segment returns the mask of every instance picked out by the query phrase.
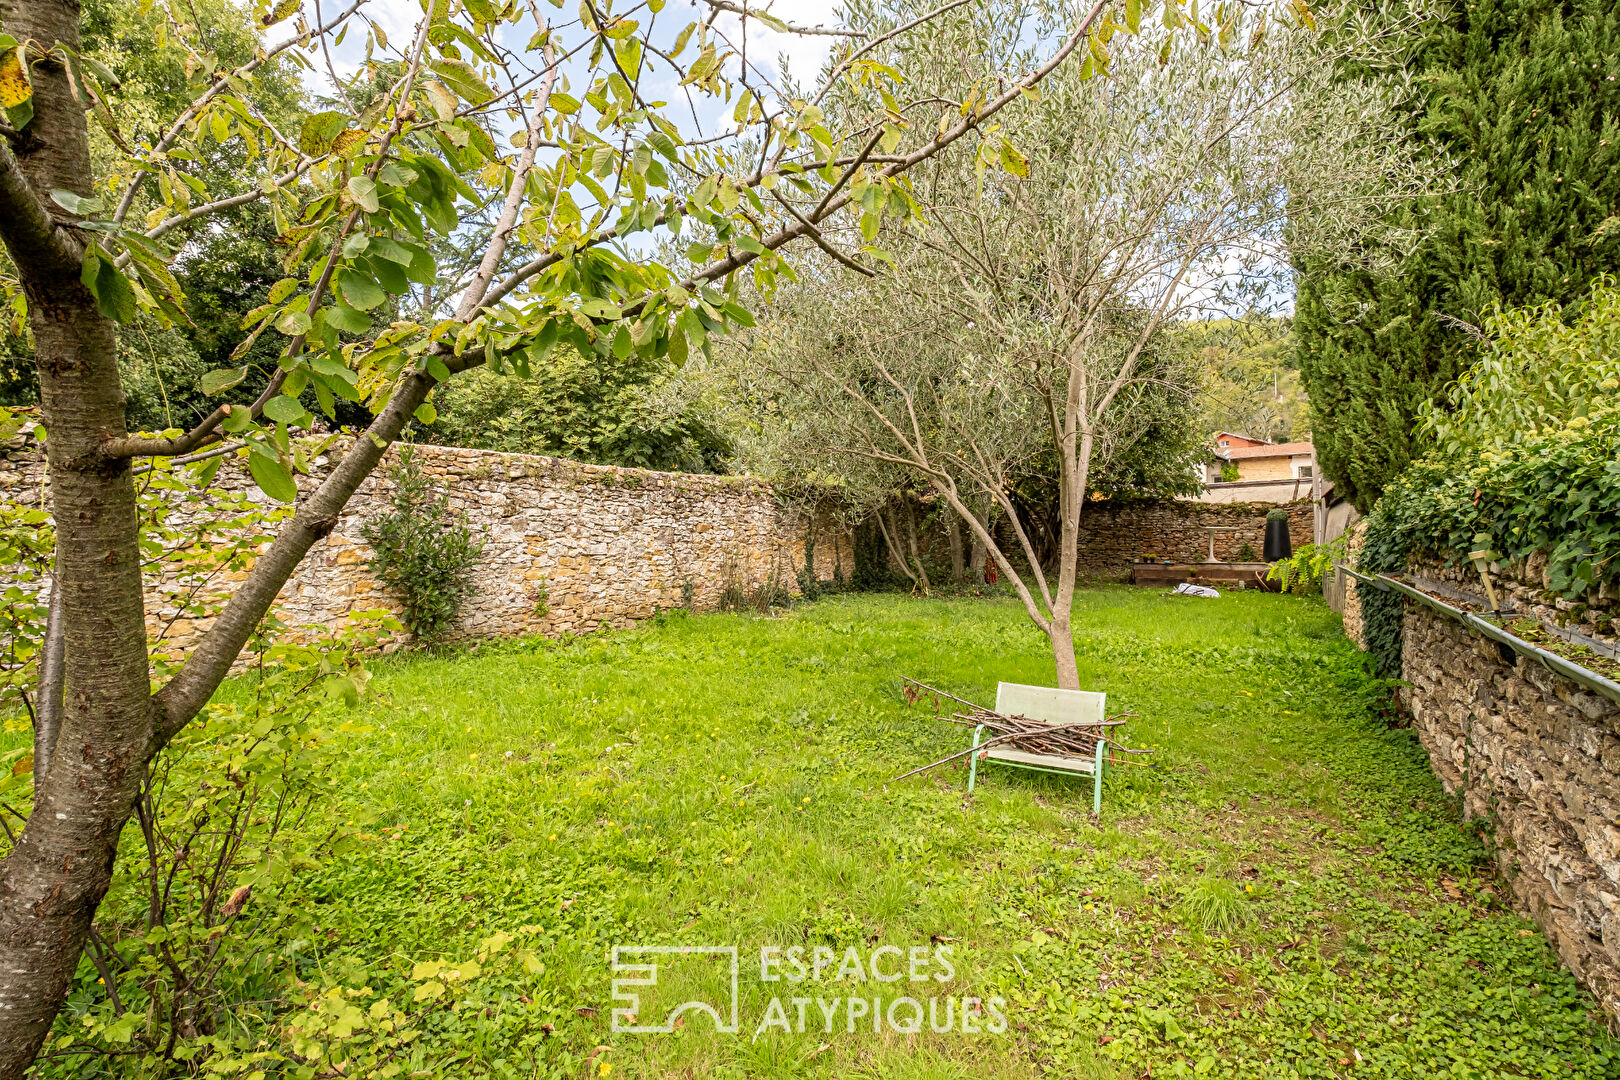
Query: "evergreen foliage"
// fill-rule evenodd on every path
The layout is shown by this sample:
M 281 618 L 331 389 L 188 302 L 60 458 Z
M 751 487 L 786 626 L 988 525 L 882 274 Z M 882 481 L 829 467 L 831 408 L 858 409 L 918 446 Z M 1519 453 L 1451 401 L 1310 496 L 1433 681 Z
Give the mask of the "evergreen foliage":
M 1457 5 L 1450 19 L 1436 23 L 1409 66 L 1416 74 L 1415 128 L 1456 163 L 1457 189 L 1396 213 L 1396 224 L 1421 232 L 1424 239 L 1393 275 L 1301 261 L 1295 327 L 1299 362 L 1312 406 L 1317 453 L 1340 492 L 1365 511 L 1395 476 L 1431 444 L 1415 421 L 1421 409 L 1466 367 L 1475 338 L 1457 321 L 1480 326 L 1495 308 L 1580 298 L 1594 276 L 1620 268 L 1620 15 L 1610 0 L 1478 0 Z
M 560 346 L 526 378 L 479 368 L 436 393 L 436 418 L 422 430 L 422 439 L 449 445 L 508 452 L 550 455 L 591 463 L 694 473 L 720 473 L 730 455 L 730 446 L 706 421 L 694 401 L 664 400 L 677 394 L 667 383 L 674 369 L 666 359 L 630 355 L 622 359 Z
M 404 622 L 420 641 L 432 641 L 444 635 L 474 587 L 469 574 L 481 551 L 464 519 L 451 512 L 447 496 L 435 490 L 430 480 L 422 474 L 409 445 L 401 448 L 399 464 L 388 474 L 396 486 L 391 512 L 362 525 L 362 535 L 375 551 L 369 565 L 404 608 Z

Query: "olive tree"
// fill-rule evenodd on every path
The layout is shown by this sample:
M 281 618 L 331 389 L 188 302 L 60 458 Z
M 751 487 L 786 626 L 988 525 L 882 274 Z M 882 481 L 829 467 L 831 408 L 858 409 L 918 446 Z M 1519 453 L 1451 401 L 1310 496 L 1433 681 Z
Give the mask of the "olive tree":
M 1375 83 L 1354 75 L 1374 65 L 1399 67 L 1401 45 L 1419 13 L 1373 16 L 1356 5 L 1315 14 L 1296 4 L 1213 7 L 1206 26 L 1193 6 L 1170 3 L 1153 26 L 1126 15 L 1126 33 L 1101 33 L 1089 43 L 1084 63 L 1065 68 L 1003 116 L 972 158 L 932 161 L 916 186 L 925 202 L 916 214 L 884 225 L 880 240 L 893 270 L 868 283 L 875 265 L 823 258 L 775 307 L 769 323 L 745 339 L 743 366 L 768 371 L 778 384 L 777 415 L 793 417 L 794 453 L 879 461 L 908 472 L 946 501 L 986 548 L 1052 646 L 1059 687 L 1079 686 L 1070 622 L 1081 516 L 1099 470 L 1141 454 L 1167 404 L 1197 391 L 1195 376 L 1162 342 L 1177 320 L 1255 305 L 1288 290 L 1288 250 L 1347 251 L 1350 239 L 1375 231 L 1391 203 L 1423 194 L 1431 184 L 1413 148 L 1391 122 L 1394 79 Z M 1008 487 L 1042 451 L 1056 453 L 1060 527 L 1054 569 L 1043 565 Z M 893 62 L 912 85 L 929 83 L 961 62 L 949 57 L 953 34 L 978 33 L 1016 51 L 1018 29 L 930 27 L 931 48 L 897 49 Z M 974 503 L 993 498 L 1006 522 L 1005 534 L 990 531 Z
M 657 0 L 594 0 L 546 9 L 529 0 L 426 0 L 411 33 L 390 35 L 361 0 L 303 7 L 301 0 L 254 0 L 266 41 L 243 63 L 222 64 L 179 3 L 152 3 L 154 45 L 183 59 L 187 104 L 149 133 L 132 131 L 113 74 L 80 49 L 79 5 L 68 0 L 0 0 L 0 235 L 12 275 L 0 285 L 26 312 L 38 372 L 57 539 L 54 600 L 61 629 L 45 650 L 59 660 L 63 690 L 40 697 L 33 810 L 0 868 L 0 1078 L 21 1076 L 50 1029 L 109 881 L 119 836 L 162 748 L 200 713 L 303 556 L 333 528 L 345 504 L 413 415 L 431 422 L 434 387 L 479 364 L 527 375 L 559 342 L 605 359 L 666 354 L 676 363 L 752 317 L 741 301 L 742 284 L 766 291 L 791 270 L 779 252 L 804 238 L 831 248 L 821 231 L 857 208 L 869 224 L 911 206 L 909 173 L 954 143 L 977 144 L 1002 109 L 1033 89 L 1103 25 L 1110 0 L 1083 3 L 1024 69 L 961 108 L 914 89 L 878 58 L 908 34 L 978 0 L 949 0 L 925 11 L 876 6 L 854 25 L 803 28 L 734 0 L 703 0 L 694 19 Z M 278 341 L 278 362 L 251 405 L 221 404 L 189 429 L 143 434 L 126 431 L 113 330 L 139 314 L 183 323 L 187 303 L 170 265 L 191 236 L 230 225 L 223 211 L 262 204 L 278 229 L 286 275 L 249 319 L 250 342 Z M 131 471 L 145 458 L 192 462 L 205 481 L 224 451 L 239 454 L 264 494 L 297 507 L 180 668 L 154 688 L 144 623 L 140 536 Z M 750 22 L 833 38 L 834 50 L 815 87 L 787 86 L 745 51 Z M 374 416 L 320 483 L 295 483 L 310 466 L 296 435 L 342 399 L 366 403 Z M 334 104 L 291 125 L 260 105 L 261 81 L 290 64 L 309 70 Z M 220 394 L 249 375 L 242 365 L 207 372 L 202 389 Z M 88 124 L 118 148 L 110 167 L 94 168 Z M 242 165 L 223 174 L 198 167 L 227 146 Z M 657 236 L 687 244 L 685 260 L 657 259 Z M 364 56 L 345 68 L 332 55 L 344 39 Z

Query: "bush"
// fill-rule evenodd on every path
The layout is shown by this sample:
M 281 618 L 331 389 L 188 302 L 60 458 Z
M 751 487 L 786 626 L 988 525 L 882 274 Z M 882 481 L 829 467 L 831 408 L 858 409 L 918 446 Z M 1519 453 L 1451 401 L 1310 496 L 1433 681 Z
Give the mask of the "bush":
M 403 446 L 398 465 L 388 472 L 396 487 L 391 512 L 364 524 L 362 534 L 375 551 L 368 564 L 404 608 L 404 623 L 421 642 L 438 640 L 450 626 L 473 587 L 469 572 L 481 551 L 464 519 L 450 512 L 447 496 L 434 490 L 429 480 L 421 474 L 411 447 Z
M 1605 581 L 1620 580 L 1620 386 L 1620 293 L 1611 279 L 1598 280 L 1585 304 L 1568 313 L 1556 303 L 1496 314 L 1488 323 L 1490 339 L 1481 359 L 1448 390 L 1444 406 L 1425 410 L 1423 423 L 1439 446 L 1391 483 L 1369 519 L 1358 566 L 1365 572 L 1399 573 L 1415 556 L 1457 563 L 1473 550 L 1489 549 L 1497 559 L 1519 560 L 1541 552 L 1548 557 L 1546 586 L 1569 599 L 1579 599 Z M 1360 588 L 1366 640 L 1382 677 L 1400 675 L 1402 601 L 1398 594 Z

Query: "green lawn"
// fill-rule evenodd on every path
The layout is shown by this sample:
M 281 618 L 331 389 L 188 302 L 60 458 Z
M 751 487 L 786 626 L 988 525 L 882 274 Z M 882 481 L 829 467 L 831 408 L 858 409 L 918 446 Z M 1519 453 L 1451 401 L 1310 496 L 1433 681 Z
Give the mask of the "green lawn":
M 303 981 L 356 988 L 422 983 L 422 960 L 468 960 L 498 931 L 530 951 L 523 964 L 487 959 L 481 977 L 448 988 L 458 1004 L 423 1019 L 402 1075 L 613 1077 L 1457 1076 L 1614 1077 L 1620 1054 L 1539 932 L 1496 902 L 1476 830 L 1460 826 L 1413 738 L 1373 714 L 1378 697 L 1334 616 L 1317 599 L 1238 593 L 1214 601 L 1110 587 L 1081 593 L 1075 617 L 1083 685 L 1108 692 L 1110 711 L 1135 710 L 1127 741 L 1155 749 L 1156 768 L 1124 768 L 1108 779 L 1101 822 L 1092 819 L 1090 782 L 991 769 L 971 799 L 959 766 L 885 786 L 890 777 L 965 745 L 968 733 L 901 699 L 903 673 L 988 704 L 999 680 L 1050 684 L 1052 663 L 1043 640 L 1013 601 L 836 597 L 771 617 L 686 616 L 566 645 L 534 641 L 381 663 L 346 760 L 344 816 L 362 831 L 363 845 L 302 879 L 298 904 L 309 920 L 281 956 Z M 741 950 L 739 1035 L 717 1034 L 709 1017 L 689 1013 L 673 1035 L 612 1033 L 609 949 L 640 944 L 737 945 Z M 950 946 L 951 981 L 877 981 L 761 982 L 759 948 L 824 945 L 840 967 L 851 946 L 866 966 L 877 949 Z M 901 997 L 1000 999 L 1007 1031 L 905 1035 L 850 1013 L 848 998 Z M 659 988 L 646 991 L 639 1022 L 652 1023 L 684 996 L 725 994 L 724 968 L 702 958 L 671 961 Z M 758 1030 L 776 996 L 788 1021 Z M 801 1034 L 793 995 L 840 1004 L 808 1004 Z

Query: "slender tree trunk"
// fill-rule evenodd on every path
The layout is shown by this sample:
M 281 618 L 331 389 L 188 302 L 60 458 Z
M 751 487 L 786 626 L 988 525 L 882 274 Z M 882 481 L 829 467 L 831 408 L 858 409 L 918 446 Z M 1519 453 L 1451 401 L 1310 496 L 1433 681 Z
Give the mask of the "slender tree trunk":
M 964 581 L 966 573 L 962 532 L 958 515 L 947 504 L 942 508 L 945 515 L 952 568 L 952 581 L 959 584 Z
M 7 215 L 0 225 L 26 294 L 47 427 L 52 509 L 57 528 L 57 591 L 60 595 L 64 689 L 60 731 L 49 769 L 37 787 L 31 819 L 0 867 L 0 1078 L 20 1077 L 32 1062 L 66 993 L 97 906 L 108 887 L 118 839 L 144 781 L 154 738 L 154 713 L 150 695 L 135 492 L 127 460 L 107 461 L 99 452 L 104 440 L 125 437 L 124 402 L 117 369 L 114 328 L 79 280 L 83 235 L 39 215 Z M 35 119 L 13 142 L 16 168 L 4 169 L 7 185 L 26 184 L 37 197 L 57 187 L 89 197 L 92 172 L 83 109 L 72 97 L 62 64 L 49 59 L 32 65 Z M 0 0 L 0 19 L 16 38 L 79 48 L 79 5 L 61 0 Z
M 918 531 L 912 506 L 909 499 L 903 493 L 900 500 L 903 512 L 910 555 L 916 571 L 916 578 L 926 593 L 931 591 L 931 583 L 921 559 L 918 540 Z
M 971 537 L 971 544 L 968 568 L 968 580 L 974 584 L 983 584 L 985 580 L 989 551 L 977 530 L 970 529 Z M 970 504 L 970 508 L 985 531 L 988 532 L 991 507 L 991 496 L 987 493 L 974 505 Z
M 916 582 L 916 577 L 911 568 L 903 551 L 894 538 L 898 533 L 898 523 L 892 532 L 888 525 L 884 511 L 881 507 L 874 513 L 878 526 L 890 556 L 909 581 Z

